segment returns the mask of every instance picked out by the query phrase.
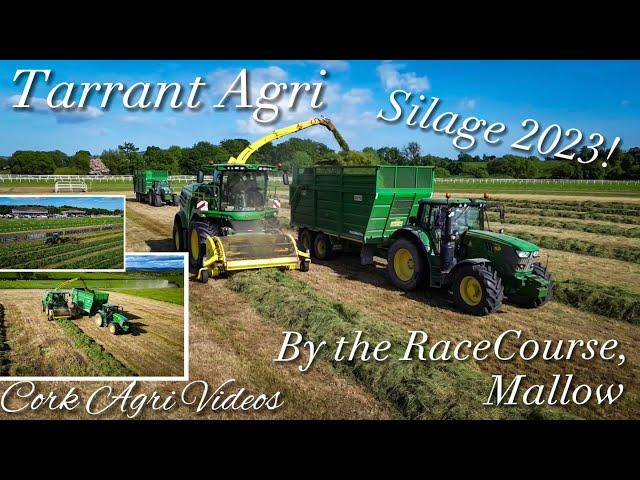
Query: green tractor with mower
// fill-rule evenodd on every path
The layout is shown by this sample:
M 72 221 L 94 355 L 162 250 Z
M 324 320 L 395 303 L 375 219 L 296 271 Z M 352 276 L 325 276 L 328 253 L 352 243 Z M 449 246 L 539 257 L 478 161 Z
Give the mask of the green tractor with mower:
M 361 264 L 372 265 L 374 256 L 386 258 L 389 277 L 394 286 L 407 292 L 425 286 L 451 291 L 458 310 L 475 315 L 486 315 L 496 311 L 505 297 L 512 303 L 524 307 L 538 307 L 548 302 L 553 294 L 552 276 L 540 262 L 538 246 L 490 228 L 488 210 L 497 209 L 504 221 L 504 210 L 501 205 L 481 199 L 433 199 L 434 179 L 433 167 L 423 166 L 327 166 L 301 167 L 294 170 L 293 181 L 290 187 L 291 224 L 298 229 L 298 246 L 320 260 L 330 260 L 338 251 L 353 247 L 360 249 Z
M 122 333 L 128 333 L 130 330 L 130 324 L 121 307 L 117 305 L 107 303 L 102 305 L 94 315 L 94 322 L 99 327 L 107 327 L 109 332 L 114 335 Z

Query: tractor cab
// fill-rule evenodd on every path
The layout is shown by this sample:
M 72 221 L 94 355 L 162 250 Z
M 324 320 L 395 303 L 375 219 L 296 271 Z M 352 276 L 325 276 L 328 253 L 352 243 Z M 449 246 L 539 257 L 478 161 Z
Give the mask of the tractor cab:
M 174 192 L 173 191 L 167 180 L 157 180 L 153 182 L 153 184 L 152 189 L 156 192 L 162 195 L 170 195 Z

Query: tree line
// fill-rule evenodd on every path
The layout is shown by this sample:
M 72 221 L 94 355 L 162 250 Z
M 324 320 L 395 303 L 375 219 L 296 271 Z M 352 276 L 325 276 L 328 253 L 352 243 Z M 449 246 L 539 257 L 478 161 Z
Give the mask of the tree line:
M 356 165 L 360 164 L 417 165 L 434 165 L 438 177 L 457 176 L 481 178 L 489 177 L 518 178 L 595 179 L 625 179 L 640 180 L 640 148 L 636 147 L 626 150 L 616 149 L 607 161 L 607 168 L 600 166 L 608 152 L 603 150 L 596 161 L 586 164 L 581 163 L 576 160 L 541 159 L 535 156 L 521 156 L 509 154 L 501 156 L 460 154 L 455 158 L 444 157 L 423 153 L 419 144 L 413 141 L 402 147 L 365 148 L 361 151 L 335 152 L 323 143 L 307 139 L 293 138 L 275 145 L 267 144 L 252 155 L 251 162 L 265 164 L 280 165 L 288 169 L 295 167 L 316 164 Z M 174 175 L 182 174 L 193 175 L 206 162 L 224 163 L 232 156 L 236 156 L 250 143 L 245 138 L 224 139 L 216 144 L 204 141 L 199 142 L 190 147 L 171 146 L 165 149 L 155 146 L 141 150 L 132 143 L 126 142 L 116 148 L 106 150 L 96 156 L 83 149 L 70 156 L 60 151 L 17 151 L 7 158 L 0 158 L 0 172 L 19 174 L 53 174 L 84 175 L 90 172 L 90 158 L 99 157 L 112 174 L 128 175 L 139 169 L 167 170 Z M 585 159 L 591 158 L 591 152 L 585 148 L 574 152 L 576 156 Z

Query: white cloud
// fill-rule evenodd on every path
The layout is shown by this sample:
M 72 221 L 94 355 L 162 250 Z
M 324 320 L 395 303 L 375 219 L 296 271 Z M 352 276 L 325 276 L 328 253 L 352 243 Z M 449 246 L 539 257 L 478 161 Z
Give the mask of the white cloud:
M 256 98 L 262 85 L 269 82 L 284 82 L 287 78 L 287 72 L 278 66 L 267 66 L 269 67 L 259 68 L 247 69 L 247 81 L 249 88 L 251 98 Z M 241 69 L 216 69 L 207 78 L 210 82 L 212 94 L 221 95 L 225 93 L 240 73 Z
M 349 70 L 350 66 L 348 61 L 342 60 L 316 60 L 312 61 L 307 62 L 309 63 L 316 64 L 320 67 L 325 69 L 329 72 L 343 72 Z
M 478 102 L 474 99 L 464 98 L 459 104 L 459 108 L 465 110 L 470 110 L 475 108 Z
M 149 119 L 149 117 L 144 117 L 144 116 L 128 114 L 129 115 L 123 115 L 118 118 L 122 122 L 132 124 L 144 124 L 148 123 Z
M 17 112 L 31 112 L 40 114 L 53 115 L 58 123 L 77 123 L 95 119 L 103 115 L 103 111 L 90 105 L 81 109 L 77 108 L 67 109 L 53 109 L 48 106 L 46 99 L 37 97 L 32 97 L 29 101 L 30 108 L 26 109 L 13 109 Z M 12 108 L 19 103 L 20 95 L 15 95 L 7 98 L 7 105 Z
M 356 105 L 365 103 L 373 98 L 372 90 L 360 88 L 352 88 L 345 93 L 342 97 L 342 101 L 348 104 L 352 105 Z
M 385 90 L 392 90 L 400 88 L 404 88 L 410 90 L 425 91 L 430 89 L 430 82 L 426 76 L 419 76 L 414 72 L 399 72 L 406 67 L 404 64 L 397 64 L 387 61 L 380 64 L 376 69 L 378 75 Z

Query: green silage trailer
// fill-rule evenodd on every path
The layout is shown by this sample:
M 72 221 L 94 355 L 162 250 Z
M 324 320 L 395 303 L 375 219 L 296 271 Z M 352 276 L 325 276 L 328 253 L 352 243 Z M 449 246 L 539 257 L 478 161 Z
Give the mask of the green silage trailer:
M 311 252 L 319 259 L 329 258 L 333 252 L 351 245 L 360 247 L 362 264 L 370 264 L 377 249 L 388 247 L 391 242 L 390 238 L 395 231 L 407 225 L 410 217 L 417 215 L 419 200 L 431 198 L 434 190 L 434 168 L 429 166 L 323 166 L 294 168 L 290 190 L 291 224 L 298 229 L 298 240 L 301 247 Z

